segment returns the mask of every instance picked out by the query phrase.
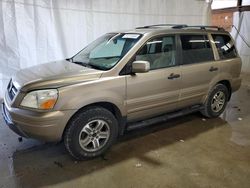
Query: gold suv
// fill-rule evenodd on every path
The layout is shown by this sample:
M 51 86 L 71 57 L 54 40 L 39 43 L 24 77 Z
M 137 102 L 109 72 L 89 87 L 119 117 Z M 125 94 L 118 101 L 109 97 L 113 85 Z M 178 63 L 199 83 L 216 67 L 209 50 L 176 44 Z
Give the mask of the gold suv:
M 20 136 L 48 141 L 58 141 L 63 140 L 67 149 L 72 156 L 79 160 L 95 157 L 107 151 L 117 138 L 126 131 L 157 123 L 181 115 L 200 110 L 204 116 L 211 118 L 219 116 L 223 111 L 233 92 L 239 89 L 241 82 L 240 76 L 241 68 L 241 60 L 235 48 L 234 42 L 229 33 L 218 27 L 206 26 L 195 26 L 163 24 L 140 27 L 129 31 L 108 33 L 94 41 L 74 56 L 65 60 L 47 63 L 18 71 L 11 79 L 8 85 L 2 108 L 2 112 L 8 126 Z

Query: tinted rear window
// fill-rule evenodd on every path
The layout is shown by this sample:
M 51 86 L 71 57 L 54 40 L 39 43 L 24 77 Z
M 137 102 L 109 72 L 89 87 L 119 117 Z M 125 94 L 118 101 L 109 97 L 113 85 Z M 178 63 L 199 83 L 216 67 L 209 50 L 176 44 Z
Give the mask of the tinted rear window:
M 182 54 L 183 64 L 187 64 L 198 63 L 202 62 L 213 61 L 214 59 L 214 57 L 212 49 L 207 36 L 205 35 L 181 35 L 180 37 L 182 45 Z
M 218 34 L 212 34 L 212 36 L 218 51 L 220 59 L 228 59 L 237 57 L 237 53 L 234 44 L 233 46 L 233 42 L 230 36 L 226 35 Z

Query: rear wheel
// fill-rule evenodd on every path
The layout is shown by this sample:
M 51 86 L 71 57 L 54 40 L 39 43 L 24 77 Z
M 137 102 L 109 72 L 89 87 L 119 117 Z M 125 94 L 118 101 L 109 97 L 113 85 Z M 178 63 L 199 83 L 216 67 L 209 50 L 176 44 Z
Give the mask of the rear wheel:
M 221 114 L 224 110 L 227 104 L 229 96 L 229 92 L 227 87 L 225 85 L 221 84 L 217 84 L 210 92 L 208 95 L 208 97 L 204 105 L 204 109 L 200 112 L 205 116 L 211 118 L 220 116 Z
M 112 113 L 106 109 L 101 107 L 89 107 L 78 114 L 77 113 L 69 123 L 65 131 L 64 140 L 65 146 L 71 155 L 78 160 L 82 160 L 99 156 L 107 151 L 110 147 L 115 141 L 118 135 L 118 123 L 116 119 Z

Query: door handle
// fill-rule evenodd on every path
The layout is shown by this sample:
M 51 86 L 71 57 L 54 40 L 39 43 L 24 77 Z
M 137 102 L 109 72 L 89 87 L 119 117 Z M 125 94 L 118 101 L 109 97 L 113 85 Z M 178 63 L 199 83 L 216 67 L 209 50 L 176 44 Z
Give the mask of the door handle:
M 211 72 L 216 71 L 219 69 L 216 67 L 212 67 L 214 66 L 210 67 L 209 71 Z
M 168 79 L 175 79 L 180 77 L 180 74 L 176 74 L 172 73 L 168 76 Z

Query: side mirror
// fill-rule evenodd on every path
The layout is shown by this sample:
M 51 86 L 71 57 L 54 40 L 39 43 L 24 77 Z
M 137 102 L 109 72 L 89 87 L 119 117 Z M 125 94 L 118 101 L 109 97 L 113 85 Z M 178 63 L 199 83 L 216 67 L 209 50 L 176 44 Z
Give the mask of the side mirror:
M 132 72 L 135 73 L 144 73 L 149 71 L 150 69 L 150 63 L 147 61 L 134 61 L 132 64 Z

